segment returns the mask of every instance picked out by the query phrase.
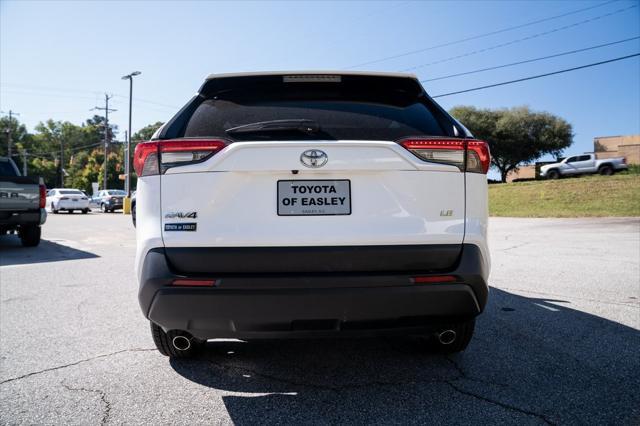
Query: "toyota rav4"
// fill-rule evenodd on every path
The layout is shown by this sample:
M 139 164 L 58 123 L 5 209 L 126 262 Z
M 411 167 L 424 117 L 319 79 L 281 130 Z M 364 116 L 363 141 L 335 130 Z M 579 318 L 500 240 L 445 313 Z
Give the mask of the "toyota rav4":
M 464 351 L 472 336 L 476 317 L 487 303 L 490 263 L 486 240 L 487 224 L 487 172 L 490 161 L 489 149 L 431 99 L 414 75 L 359 72 L 313 73 L 306 72 L 210 75 L 197 94 L 149 140 L 136 146 L 133 163 L 139 178 L 137 185 L 137 273 L 140 305 L 149 322 L 158 351 L 173 358 L 191 356 L 209 338 L 237 338 L 241 339 L 398 334 L 424 336 L 443 352 Z

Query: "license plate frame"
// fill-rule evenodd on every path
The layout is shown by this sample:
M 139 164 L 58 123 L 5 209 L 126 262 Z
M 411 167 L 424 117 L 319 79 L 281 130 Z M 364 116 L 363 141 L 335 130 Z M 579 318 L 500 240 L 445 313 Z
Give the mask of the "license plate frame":
M 299 179 L 297 180 L 277 180 L 276 195 L 277 193 L 276 202 L 277 206 L 276 211 L 278 216 L 347 216 L 352 214 L 352 204 L 351 181 L 347 179 Z M 295 202 L 295 206 L 283 204 L 283 200 L 288 195 L 292 195 L 293 189 L 293 184 L 304 185 L 311 185 L 323 187 L 329 187 L 333 186 L 336 191 L 335 193 L 323 191 L 322 193 L 313 193 L 311 197 L 305 197 L 306 193 L 287 198 L 295 198 L 300 201 Z M 316 204 L 314 208 L 303 204 L 302 198 L 314 198 L 316 201 L 320 198 L 331 201 L 337 197 L 339 204 L 336 209 L 329 210 L 325 207 L 321 207 Z M 291 189 L 285 193 L 280 190 Z M 342 196 L 347 199 L 341 201 Z M 346 198 L 344 193 L 346 188 Z

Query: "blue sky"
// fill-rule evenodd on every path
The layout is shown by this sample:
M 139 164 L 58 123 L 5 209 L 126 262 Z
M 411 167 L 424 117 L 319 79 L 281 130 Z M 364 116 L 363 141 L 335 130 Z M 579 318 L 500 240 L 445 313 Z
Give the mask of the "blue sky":
M 167 120 L 191 97 L 207 74 L 221 72 L 312 69 L 341 69 L 594 6 L 592 9 L 501 33 L 354 68 L 384 71 L 398 71 L 480 50 L 492 49 L 412 70 L 422 79 L 430 78 L 578 49 L 640 35 L 640 3 L 636 1 L 476 1 L 462 2 L 408 1 L 337 2 L 323 1 L 297 2 L 180 2 L 20 1 L 4 0 L 0 2 L 0 111 L 15 110 L 31 130 L 37 122 L 50 118 L 80 123 L 93 114 L 89 109 L 103 104 L 104 92 L 114 94 L 112 120 L 124 131 L 127 127 L 127 105 L 128 83 L 119 77 L 136 69 L 144 73 L 135 79 L 133 131 L 149 123 Z M 527 105 L 533 109 L 549 111 L 568 120 L 574 126 L 575 142 L 566 154 L 592 150 L 594 136 L 640 133 L 640 59 L 636 58 L 547 78 L 437 99 L 446 108 L 462 104 L 493 108 Z M 538 62 L 449 79 L 424 83 L 428 92 L 433 95 L 524 77 L 640 52 L 640 39 L 617 45 Z

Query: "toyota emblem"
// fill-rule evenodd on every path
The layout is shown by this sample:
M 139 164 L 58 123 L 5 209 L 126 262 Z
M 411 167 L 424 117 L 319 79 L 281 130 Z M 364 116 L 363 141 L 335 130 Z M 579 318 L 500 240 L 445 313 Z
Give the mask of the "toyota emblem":
M 325 165 L 328 161 L 328 157 L 326 153 L 320 150 L 314 149 L 304 151 L 301 155 L 300 158 L 301 163 L 306 167 L 311 168 L 319 168 Z

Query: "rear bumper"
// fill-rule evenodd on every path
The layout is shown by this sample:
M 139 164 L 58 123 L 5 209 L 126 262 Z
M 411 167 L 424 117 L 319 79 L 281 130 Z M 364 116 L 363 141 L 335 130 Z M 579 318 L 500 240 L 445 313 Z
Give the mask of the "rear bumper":
M 185 273 L 177 274 L 168 262 L 163 249 L 155 249 L 148 252 L 142 268 L 139 299 L 142 310 L 146 317 L 166 330 L 185 330 L 202 339 L 229 337 L 244 338 L 300 337 L 345 334 L 369 334 L 422 332 L 451 321 L 471 318 L 482 312 L 487 301 L 488 289 L 486 282 L 488 273 L 480 249 L 474 245 L 464 245 L 455 266 L 445 273 L 455 277 L 455 282 L 424 284 L 411 284 L 411 276 L 419 275 L 414 272 L 372 273 L 305 273 L 227 274 L 220 276 L 206 276 L 215 279 L 218 286 L 202 288 L 170 286 L 175 278 L 185 278 Z M 191 275 L 187 278 L 204 278 L 204 275 Z
M 60 200 L 57 205 L 55 209 L 62 210 L 80 210 L 89 208 L 89 201 L 87 200 L 75 201 Z
M 45 209 L 37 209 L 39 210 L 24 211 L 20 212 L 0 211 L 0 226 L 7 227 L 16 227 L 22 225 L 41 225 L 45 223 L 47 215 Z

